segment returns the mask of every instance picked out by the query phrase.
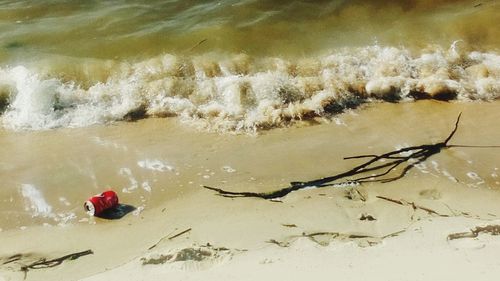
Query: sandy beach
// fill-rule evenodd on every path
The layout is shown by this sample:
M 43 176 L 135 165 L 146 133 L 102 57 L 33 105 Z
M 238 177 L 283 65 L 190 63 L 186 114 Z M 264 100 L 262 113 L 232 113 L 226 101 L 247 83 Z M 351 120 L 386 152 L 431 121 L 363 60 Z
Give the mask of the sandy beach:
M 0 189 L 2 221 L 0 236 L 0 280 L 276 280 L 331 280 L 494 280 L 500 271 L 498 258 L 500 214 L 499 148 L 450 148 L 442 151 L 413 168 L 401 180 L 385 183 L 378 182 L 298 190 L 274 201 L 255 198 L 225 198 L 202 186 L 211 186 L 232 191 L 266 192 L 288 186 L 290 182 L 312 180 L 343 172 L 365 161 L 361 159 L 343 160 L 347 156 L 384 153 L 404 147 L 441 142 L 451 132 L 458 114 L 462 111 L 462 118 L 450 144 L 459 145 L 499 145 L 499 102 L 452 103 L 421 101 L 412 103 L 373 103 L 346 112 L 327 122 L 312 125 L 308 121 L 290 128 L 264 131 L 257 135 L 207 133 L 181 125 L 176 118 L 150 119 L 77 129 L 63 129 L 27 133 L 1 131 L 0 148 L 18 146 L 17 150 L 0 149 L 1 166 L 9 173 L 1 175 L 4 188 Z M 118 219 L 93 218 L 85 214 L 82 205 L 87 198 L 106 188 L 117 190 L 121 203 L 133 206 Z M 48 261 L 87 250 L 93 252 L 49 267 L 32 265 L 41 259 Z

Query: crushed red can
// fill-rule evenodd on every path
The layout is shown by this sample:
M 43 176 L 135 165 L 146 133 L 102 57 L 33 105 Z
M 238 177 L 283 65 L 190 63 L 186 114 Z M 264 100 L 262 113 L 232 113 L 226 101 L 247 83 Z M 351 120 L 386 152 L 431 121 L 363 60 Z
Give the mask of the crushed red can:
M 84 207 L 87 213 L 88 214 L 94 216 L 98 216 L 104 211 L 118 206 L 118 197 L 116 193 L 112 190 L 108 190 L 101 193 L 90 198 L 84 203 Z

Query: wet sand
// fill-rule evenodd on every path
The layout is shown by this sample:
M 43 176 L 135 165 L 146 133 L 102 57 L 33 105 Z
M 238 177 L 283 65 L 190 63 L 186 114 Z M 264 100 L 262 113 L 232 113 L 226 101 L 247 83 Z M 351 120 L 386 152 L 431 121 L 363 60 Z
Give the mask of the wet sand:
M 499 238 L 483 233 L 477 239 L 466 238 L 449 241 L 447 235 L 479 226 L 499 224 L 500 148 L 454 148 L 445 150 L 410 171 L 403 179 L 389 183 L 371 183 L 353 187 L 322 188 L 297 191 L 276 202 L 247 198 L 230 199 L 218 196 L 201 185 L 215 186 L 226 190 L 261 192 L 286 187 L 289 182 L 312 180 L 346 171 L 364 160 L 342 160 L 347 156 L 388 152 L 401 147 L 440 142 L 450 133 L 459 112 L 463 112 L 459 128 L 451 143 L 467 145 L 500 145 L 498 102 L 456 103 L 421 101 L 413 103 L 374 103 L 340 115 L 328 124 L 300 124 L 296 127 L 266 131 L 257 136 L 204 133 L 182 126 L 177 119 L 151 119 L 105 126 L 24 133 L 0 132 L 0 163 L 2 170 L 0 244 L 0 280 L 23 280 L 24 274 L 19 268 L 41 258 L 50 259 L 89 249 L 94 253 L 47 269 L 30 269 L 25 280 L 114 280 L 131 279 L 160 280 L 167 278 L 198 280 L 219 278 L 245 280 L 287 278 L 295 280 L 336 276 L 344 280 L 357 280 L 370 276 L 375 280 L 398 280 L 465 279 L 490 280 L 500 272 L 494 253 L 500 249 Z M 118 192 L 121 202 L 138 208 L 120 219 L 110 220 L 88 217 L 81 208 L 84 200 L 105 188 L 112 188 Z M 437 270 L 440 264 L 454 267 L 453 271 Z M 8 258 L 20 253 L 19 259 L 11 262 Z M 172 239 L 167 239 L 188 229 L 192 230 Z M 400 204 L 379 197 L 389 198 L 404 203 Z

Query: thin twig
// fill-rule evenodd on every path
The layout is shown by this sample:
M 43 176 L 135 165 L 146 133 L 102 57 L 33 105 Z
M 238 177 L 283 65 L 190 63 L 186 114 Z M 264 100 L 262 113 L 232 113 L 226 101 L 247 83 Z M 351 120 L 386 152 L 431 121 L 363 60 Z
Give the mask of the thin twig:
M 458 126 L 462 113 L 460 112 L 456 121 L 455 126 L 455 127 L 448 137 L 446 139 L 444 142 L 445 147 L 447 144 L 451 139 L 454 135 L 458 129 Z
M 161 242 L 168 237 L 174 233 L 177 229 L 174 230 L 167 235 L 163 237 L 160 239 L 159 240 L 159 241 L 147 249 L 150 250 L 156 247 Z
M 192 229 L 193 228 L 189 228 L 173 236 L 168 238 L 170 240 L 171 240 L 180 236 L 186 233 L 191 231 Z
M 19 260 L 23 257 L 22 256 L 21 254 L 17 254 L 12 256 L 6 259 L 8 260 L 2 263 L 3 265 L 8 264 Z
M 388 198 L 389 197 L 380 196 L 376 196 L 377 198 L 385 200 L 391 202 L 401 205 L 405 205 L 402 201 L 394 199 Z
M 201 45 L 209 39 L 206 38 L 200 41 L 195 45 L 188 50 L 188 52 L 191 52 L 196 48 Z
M 430 214 L 436 215 L 442 217 L 449 217 L 449 215 L 447 215 L 441 214 L 433 210 L 426 207 L 420 206 L 414 203 L 415 202 L 410 202 L 399 200 L 394 199 L 382 196 L 375 196 L 380 199 L 381 199 L 394 203 L 404 206 L 409 205 L 415 210 L 419 209 L 425 211 Z
M 383 239 L 391 237 L 399 236 L 398 235 L 407 231 L 408 230 L 405 229 L 392 233 L 386 235 L 381 237 Z

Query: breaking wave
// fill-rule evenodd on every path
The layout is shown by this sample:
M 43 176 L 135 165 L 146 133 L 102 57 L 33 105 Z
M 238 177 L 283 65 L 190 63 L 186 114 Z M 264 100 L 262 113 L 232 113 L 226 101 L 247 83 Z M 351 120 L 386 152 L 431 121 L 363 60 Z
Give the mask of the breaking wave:
M 80 63 L 71 70 L 48 66 L 17 66 L 0 68 L 0 106 L 3 111 L 2 122 L 4 127 L 15 130 L 41 130 L 62 127 L 78 127 L 151 117 L 163 117 L 178 116 L 183 122 L 208 130 L 227 132 L 249 132 L 292 124 L 297 120 L 306 120 L 318 117 L 327 117 L 362 103 L 384 100 L 389 101 L 411 101 L 417 99 L 455 100 L 464 101 L 479 100 L 490 101 L 500 98 L 500 56 L 495 53 L 460 50 L 460 42 L 456 42 L 447 50 L 436 48 L 416 53 L 404 48 L 374 46 L 341 50 L 323 56 L 291 60 L 274 57 L 257 58 L 242 54 L 236 55 L 207 54 L 198 56 L 177 56 L 166 54 L 137 62 L 98 61 Z

